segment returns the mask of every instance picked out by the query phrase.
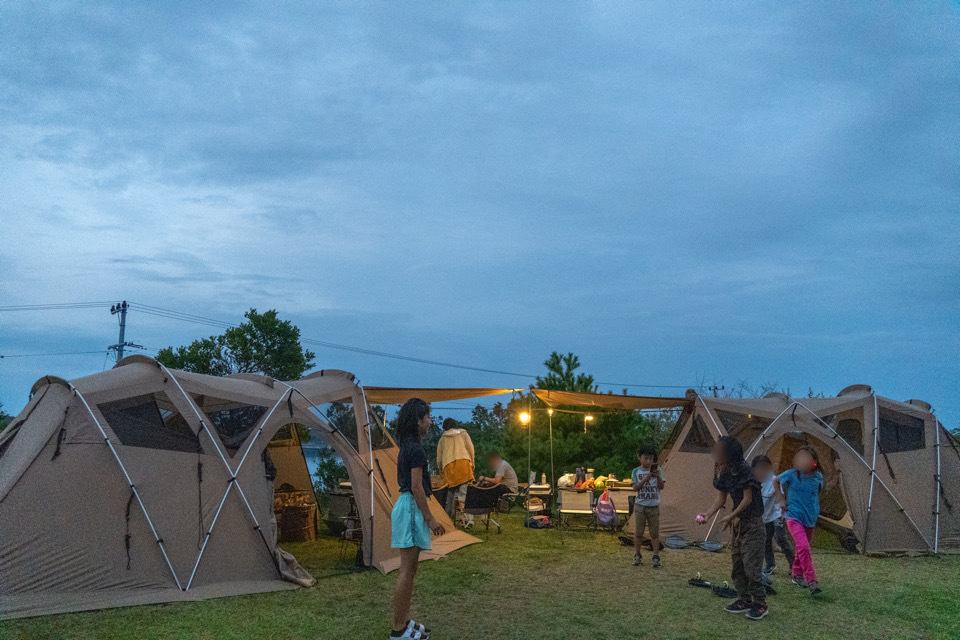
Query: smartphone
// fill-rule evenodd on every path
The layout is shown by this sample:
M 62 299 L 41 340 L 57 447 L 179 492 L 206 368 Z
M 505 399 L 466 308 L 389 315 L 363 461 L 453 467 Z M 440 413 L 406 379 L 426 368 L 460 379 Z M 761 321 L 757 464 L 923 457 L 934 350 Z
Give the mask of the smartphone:
M 653 463 L 651 466 L 651 474 L 657 474 L 658 472 L 658 465 L 657 463 Z

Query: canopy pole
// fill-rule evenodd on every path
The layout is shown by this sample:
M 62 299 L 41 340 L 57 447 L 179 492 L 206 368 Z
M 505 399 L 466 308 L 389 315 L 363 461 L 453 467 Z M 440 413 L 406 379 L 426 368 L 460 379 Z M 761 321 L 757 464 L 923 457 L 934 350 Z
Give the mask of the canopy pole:
M 368 480 L 370 484 L 370 525 L 369 556 L 367 566 L 372 566 L 373 561 L 374 521 L 375 504 L 374 506 L 374 486 L 375 482 L 374 473 L 374 463 L 371 427 L 365 392 L 363 385 L 357 380 L 357 385 L 360 389 L 362 394 L 368 441 L 369 455 L 369 467 L 370 465 Z M 422 514 L 426 517 L 430 514 Z
M 872 458 L 871 477 L 866 518 L 864 532 L 864 539 L 863 543 L 864 555 L 867 551 L 867 543 L 872 506 L 873 495 L 874 491 L 874 482 L 876 478 L 876 457 L 878 445 L 878 408 L 875 393 L 871 392 L 873 398 L 874 414 L 874 446 Z
M 707 413 L 711 420 L 720 437 L 724 435 L 723 431 L 720 429 L 713 417 L 709 409 L 702 399 L 698 393 L 697 398 L 700 402 L 704 409 Z
M 178 589 L 184 590 L 179 580 L 165 549 L 163 541 L 159 536 L 154 525 L 136 488 L 116 450 L 99 421 L 80 391 L 72 384 L 68 382 L 69 387 L 81 401 L 100 432 L 104 440 L 114 457 L 124 475 L 133 494 L 135 495 L 164 558 L 173 576 Z

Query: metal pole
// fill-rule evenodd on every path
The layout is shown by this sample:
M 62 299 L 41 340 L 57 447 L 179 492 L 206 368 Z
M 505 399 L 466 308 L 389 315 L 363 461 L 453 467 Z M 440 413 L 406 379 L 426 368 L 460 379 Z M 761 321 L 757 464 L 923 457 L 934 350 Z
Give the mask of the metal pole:
M 941 473 L 941 461 L 940 450 L 941 446 L 940 439 L 940 427 L 938 419 L 933 415 L 936 434 L 936 442 L 937 466 L 935 489 L 936 494 L 935 511 L 934 553 L 938 554 L 939 532 L 940 503 Z
M 876 478 L 876 456 L 878 445 L 878 408 L 875 394 L 872 393 L 874 410 L 874 448 L 872 457 L 871 472 L 871 479 L 868 499 L 867 512 L 864 527 L 863 554 L 867 553 L 867 541 L 868 537 L 874 487 L 874 482 Z
M 371 427 L 367 402 L 363 385 L 357 380 L 357 385 L 361 391 L 365 415 L 369 450 L 369 465 L 368 480 L 370 484 L 370 533 L 369 556 L 367 566 L 373 566 L 374 517 L 375 506 L 374 501 L 374 486 L 375 482 L 374 473 L 374 457 L 372 443 Z M 423 514 L 425 518 L 430 514 Z
M 136 498 L 166 562 L 173 576 L 178 589 L 184 590 L 174 569 L 164 546 L 163 540 L 159 535 L 133 482 L 125 467 L 113 445 L 99 421 L 92 411 L 86 400 L 77 388 L 70 384 L 70 387 L 73 392 L 81 401 L 100 432 L 105 442 L 119 466 L 133 494 Z

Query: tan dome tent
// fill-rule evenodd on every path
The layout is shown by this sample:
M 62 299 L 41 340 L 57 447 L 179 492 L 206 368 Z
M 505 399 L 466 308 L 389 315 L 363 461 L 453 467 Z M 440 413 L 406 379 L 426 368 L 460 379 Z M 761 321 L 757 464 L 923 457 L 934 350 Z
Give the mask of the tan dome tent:
M 933 415 L 930 405 L 918 400 L 900 402 L 875 395 L 867 385 L 854 385 L 843 390 L 836 398 L 789 398 L 782 394 L 772 394 L 760 399 L 732 399 L 704 397 L 688 390 L 688 403 L 660 457 L 668 479 L 662 497 L 662 536 L 680 535 L 689 540 L 724 540 L 728 535 L 712 522 L 700 527 L 695 522 L 695 514 L 708 508 L 713 499 L 711 448 L 718 437 L 729 434 L 739 438 L 749 463 L 755 455 L 767 454 L 778 473 L 790 467 L 793 454 L 801 445 L 816 447 L 827 482 L 834 476 L 838 463 L 842 469 L 842 482 L 821 497 L 822 525 L 852 529 L 865 552 L 936 552 L 960 548 L 960 447 Z
M 313 583 L 293 557 L 277 548 L 273 514 L 275 478 L 295 487 L 309 482 L 302 456 L 289 456 L 290 438 L 282 434 L 284 452 L 267 448 L 278 432 L 290 434 L 298 424 L 323 438 L 341 457 L 352 482 L 361 519 L 364 563 L 386 572 L 398 566 L 398 558 L 390 546 L 390 515 L 397 492 L 395 443 L 367 405 L 364 391 L 349 373 L 325 370 L 291 383 L 252 374 L 223 378 L 169 370 L 151 358 L 131 355 L 111 370 L 71 381 L 48 376 L 35 384 L 30 402 L 0 437 L 0 617 L 8 618 L 129 605 L 190 600 L 285 589 Z M 439 504 L 431 500 L 433 515 L 449 529 L 422 558 L 435 558 L 478 540 L 454 528 Z

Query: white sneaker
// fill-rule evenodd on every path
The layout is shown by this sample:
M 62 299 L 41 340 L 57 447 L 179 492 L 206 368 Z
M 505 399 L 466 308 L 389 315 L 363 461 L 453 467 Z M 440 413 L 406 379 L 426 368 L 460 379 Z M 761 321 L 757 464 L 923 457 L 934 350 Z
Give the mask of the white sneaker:
M 396 636 L 392 635 L 389 636 L 390 640 L 428 640 L 428 636 L 425 635 L 418 631 L 412 630 L 409 625 L 400 636 Z
M 423 625 L 411 619 L 408 623 L 407 631 L 420 632 L 424 637 L 429 636 L 430 630 Z

